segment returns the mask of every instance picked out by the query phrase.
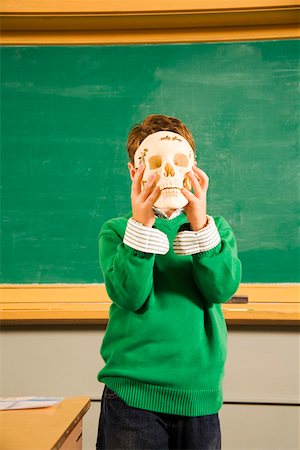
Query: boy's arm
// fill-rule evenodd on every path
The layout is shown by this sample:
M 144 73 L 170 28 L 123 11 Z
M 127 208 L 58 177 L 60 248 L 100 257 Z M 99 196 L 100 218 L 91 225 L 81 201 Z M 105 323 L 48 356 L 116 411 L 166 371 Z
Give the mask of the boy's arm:
M 232 230 L 227 222 L 223 218 L 219 217 L 214 221 L 206 215 L 206 199 L 209 183 L 209 179 L 206 173 L 201 169 L 194 166 L 192 171 L 187 174 L 191 181 L 194 190 L 194 194 L 183 187 L 182 192 L 185 195 L 189 202 L 185 208 L 186 214 L 192 231 L 186 231 L 191 234 L 191 238 L 190 253 L 193 259 L 193 273 L 195 281 L 199 289 L 208 302 L 213 303 L 224 303 L 229 300 L 236 291 L 241 280 L 241 263 L 237 255 L 237 251 L 236 242 Z
M 212 216 L 208 216 L 208 225 L 204 228 L 197 232 L 187 230 L 178 232 L 173 244 L 174 252 L 180 255 L 193 255 L 193 272 L 195 281 L 202 294 L 210 301 L 214 303 L 223 303 L 229 300 L 236 291 L 240 282 L 241 274 L 241 264 L 238 258 L 237 253 L 236 242 L 232 230 L 229 225 L 222 217 L 216 218 L 217 226 Z
M 195 281 L 200 291 L 209 302 L 216 303 L 224 303 L 228 301 L 236 291 L 240 283 L 242 270 L 240 260 L 238 259 L 236 241 L 232 230 L 228 223 L 221 217 L 217 217 L 216 222 L 220 237 L 220 241 L 217 246 L 210 250 L 193 254 L 193 273 Z
M 137 311 L 144 303 L 147 299 L 151 291 L 153 284 L 153 277 L 154 253 L 148 253 L 137 250 L 123 243 L 122 237 L 113 230 L 109 223 L 103 225 L 99 238 L 99 256 L 100 266 L 103 274 L 107 292 L 112 301 L 121 308 L 132 311 Z
M 142 193 L 141 184 L 145 165 L 141 164 L 133 176 L 131 194 L 132 210 L 134 218 L 128 220 L 124 239 L 114 230 L 109 222 L 103 225 L 99 238 L 99 244 L 100 264 L 104 277 L 107 292 L 112 301 L 120 307 L 132 311 L 136 311 L 142 307 L 150 294 L 153 284 L 153 277 L 154 253 L 159 252 L 163 254 L 168 251 L 169 243 L 166 236 L 161 232 L 152 228 L 155 219 L 152 207 L 161 191 L 158 187 L 152 189 L 155 176 L 149 178 Z

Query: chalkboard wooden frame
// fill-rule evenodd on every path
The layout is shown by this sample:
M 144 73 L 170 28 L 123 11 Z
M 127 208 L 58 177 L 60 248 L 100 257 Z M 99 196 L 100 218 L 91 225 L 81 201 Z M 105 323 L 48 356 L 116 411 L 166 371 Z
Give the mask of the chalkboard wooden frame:
M 134 0 L 127 1 L 125 11 L 123 1 L 115 0 L 105 4 L 95 1 L 72 0 L 68 3 L 50 0 L 18 2 L 17 6 L 11 0 L 4 0 L 0 5 L 1 31 L 0 44 L 11 45 L 29 45 L 104 44 L 148 43 L 171 42 L 229 41 L 261 39 L 286 39 L 299 37 L 299 4 L 285 0 L 231 0 L 223 1 L 217 0 L 201 2 L 201 8 L 196 0 L 187 0 L 184 4 L 179 0 L 174 0 L 171 5 L 168 0 L 156 1 L 143 4 Z
M 16 325 L 47 324 L 107 324 L 109 317 L 109 310 L 111 303 L 103 283 L 98 285 L 39 285 L 2 285 L 1 291 L 0 314 L 0 322 L 2 326 Z M 247 297 L 248 303 L 226 303 L 221 305 L 227 325 L 266 325 L 299 326 L 300 322 L 299 287 L 297 284 L 292 285 L 278 284 L 242 284 L 234 296 Z
M 46 0 L 42 3 L 35 0 L 20 3 L 17 10 L 12 2 L 6 0 L 1 4 L 0 15 L 2 23 L 1 45 L 55 45 L 78 44 L 77 45 L 176 42 L 203 42 L 299 38 L 299 5 L 288 1 L 241 1 L 237 0 L 204 2 L 200 10 L 195 7 L 195 1 L 186 1 L 184 11 L 179 0 L 172 2 L 173 9 L 165 9 L 164 1 L 152 2 L 152 7 L 141 11 L 141 7 L 137 10 L 135 1 L 127 2 L 127 11 L 122 11 L 120 0 L 109 3 L 111 11 L 97 10 L 98 2 L 88 2 L 89 6 L 94 5 L 94 11 L 86 10 L 87 3 L 81 0 L 68 2 L 69 9 L 65 8 L 64 2 Z M 108 318 L 109 301 L 104 286 L 79 285 L 57 286 L 26 286 L 26 295 L 22 285 L 1 285 L 1 291 L 3 292 L 0 318 L 3 324 L 56 323 L 105 323 Z M 299 324 L 299 285 L 266 285 L 262 287 L 255 285 L 241 285 L 237 295 L 249 295 L 250 291 L 255 292 L 254 298 L 265 298 L 267 288 L 267 308 L 254 301 L 251 308 L 233 304 L 224 305 L 223 310 L 228 324 Z M 73 301 L 67 301 L 67 289 L 76 298 L 79 294 L 81 308 L 72 308 Z M 37 294 L 38 299 L 30 310 L 26 306 L 31 298 Z M 52 311 L 47 305 L 45 294 L 52 304 L 62 304 Z M 13 301 L 5 302 L 10 288 L 14 291 Z M 57 298 L 57 289 L 62 289 L 62 297 Z M 95 290 L 91 298 L 89 294 L 91 288 Z M 91 300 L 96 293 L 97 301 Z

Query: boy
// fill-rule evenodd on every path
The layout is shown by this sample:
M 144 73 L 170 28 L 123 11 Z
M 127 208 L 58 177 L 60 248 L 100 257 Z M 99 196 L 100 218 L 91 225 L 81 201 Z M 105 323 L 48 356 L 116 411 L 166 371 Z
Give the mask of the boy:
M 206 195 L 209 181 L 207 175 L 196 166 L 193 136 L 185 125 L 176 118 L 156 114 L 148 116 L 142 123 L 132 127 L 128 137 L 129 171 L 132 182 L 131 198 L 132 210 L 127 216 L 110 220 L 103 225 L 99 237 L 100 262 L 108 294 L 113 302 L 110 309 L 110 318 L 100 353 L 106 363 L 97 378 L 105 384 L 102 399 L 98 433 L 97 450 L 112 450 L 221 449 L 221 436 L 218 412 L 223 403 L 222 385 L 227 349 L 227 330 L 221 307 L 237 290 L 241 276 L 241 265 L 237 255 L 236 242 L 229 224 L 221 217 L 212 217 L 206 214 Z

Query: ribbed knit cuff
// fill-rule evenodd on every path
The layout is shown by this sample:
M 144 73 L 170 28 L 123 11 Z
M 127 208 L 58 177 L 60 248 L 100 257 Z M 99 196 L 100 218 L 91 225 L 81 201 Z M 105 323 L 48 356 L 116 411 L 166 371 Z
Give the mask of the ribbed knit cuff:
M 127 222 L 123 243 L 127 245 L 132 248 L 145 253 L 162 254 L 166 254 L 169 249 L 169 242 L 167 237 L 164 233 L 157 229 L 153 228 L 147 227 L 131 218 Z
M 184 231 L 178 232 L 175 239 L 173 243 L 174 253 L 181 255 L 192 255 L 198 253 L 203 253 L 213 249 L 220 243 L 221 239 L 213 217 L 207 215 L 208 223 L 206 227 L 196 232 L 194 231 Z

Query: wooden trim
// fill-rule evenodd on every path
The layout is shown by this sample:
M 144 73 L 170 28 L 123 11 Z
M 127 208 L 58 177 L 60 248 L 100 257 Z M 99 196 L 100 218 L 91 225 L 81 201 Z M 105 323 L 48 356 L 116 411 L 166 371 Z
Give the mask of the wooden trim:
M 62 323 L 67 324 L 71 323 L 82 324 L 107 323 L 109 316 L 109 309 L 111 302 L 107 294 L 104 284 L 98 285 L 1 285 L 0 321 L 2 325 L 22 324 L 51 324 Z M 259 324 L 268 325 L 300 325 L 300 284 L 241 284 L 235 296 L 248 297 L 248 304 L 235 304 L 227 303 L 222 305 L 225 321 L 230 325 L 255 325 Z
M 122 1 L 116 0 L 102 5 L 103 2 L 74 0 L 67 2 L 43 0 L 43 2 L 35 0 L 25 1 L 11 1 L 5 0 L 0 7 L 1 28 L 0 45 L 86 45 L 188 42 L 203 42 L 269 39 L 281 39 L 298 38 L 300 34 L 299 28 L 300 8 L 297 3 L 286 1 L 240 1 L 236 0 L 204 2 L 199 9 L 199 1 L 191 0 L 184 3 L 184 9 L 181 1 L 157 1 L 151 2 L 151 6 L 135 1 L 126 2 L 126 10 Z
M 248 28 L 222 29 L 214 30 L 214 28 L 198 30 L 174 31 L 159 30 L 151 31 L 146 30 L 138 33 L 134 32 L 129 32 L 125 33 L 121 32 L 53 32 L 5 32 L 0 37 L 0 45 L 4 46 L 19 45 L 25 46 L 34 45 L 57 45 L 106 45 L 155 44 L 203 42 L 223 42 L 246 41 L 262 40 L 285 39 L 294 39 L 299 37 L 300 33 L 300 28 L 292 26 L 290 27 L 273 26 L 266 29 Z
M 283 8 L 295 7 L 299 5 L 298 1 L 282 0 L 205 0 L 201 2 L 198 0 L 185 0 L 185 3 L 180 0 L 154 0 L 144 3 L 139 0 L 111 0 L 108 2 L 99 2 L 99 0 L 69 0 L 65 3 L 60 0 L 2 0 L 0 7 L 0 12 L 5 13 L 75 13 L 79 14 L 86 13 L 100 14 L 133 13 L 139 14 L 144 13 L 164 12 L 168 13 L 173 12 L 196 11 L 219 10 L 230 10 Z
M 95 30 L 99 31 L 108 30 L 149 30 L 154 29 L 163 30 L 164 28 L 173 29 L 181 29 L 238 26 L 263 26 L 290 24 L 296 24 L 299 17 L 299 8 L 289 8 L 281 10 L 277 9 L 269 10 L 221 11 L 201 11 L 190 13 L 186 12 L 180 13 L 172 13 L 134 14 L 136 15 L 118 13 L 114 15 L 94 14 L 69 15 L 65 14 L 2 14 L 2 30 L 32 30 L 38 30 L 42 31 L 49 30 L 74 30 L 85 31 Z

